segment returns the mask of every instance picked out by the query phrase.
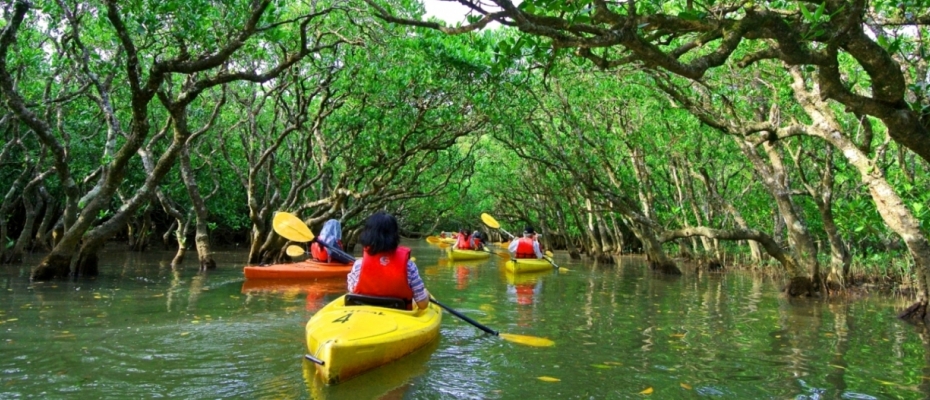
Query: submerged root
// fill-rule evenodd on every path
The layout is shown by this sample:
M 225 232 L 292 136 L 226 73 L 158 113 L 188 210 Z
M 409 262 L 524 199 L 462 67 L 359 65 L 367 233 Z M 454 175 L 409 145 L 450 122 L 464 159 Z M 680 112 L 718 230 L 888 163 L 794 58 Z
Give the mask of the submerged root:
M 682 273 L 675 263 L 670 261 L 666 262 L 658 262 L 650 261 L 649 264 L 651 270 L 664 274 L 671 275 L 682 275 Z
M 807 277 L 793 277 L 789 282 L 784 291 L 791 297 L 797 297 L 804 296 L 809 297 L 815 294 L 814 286 L 812 280 Z
M 914 324 L 930 324 L 930 320 L 928 320 L 928 307 L 926 303 L 922 302 L 917 302 L 906 309 L 898 315 L 898 318 Z

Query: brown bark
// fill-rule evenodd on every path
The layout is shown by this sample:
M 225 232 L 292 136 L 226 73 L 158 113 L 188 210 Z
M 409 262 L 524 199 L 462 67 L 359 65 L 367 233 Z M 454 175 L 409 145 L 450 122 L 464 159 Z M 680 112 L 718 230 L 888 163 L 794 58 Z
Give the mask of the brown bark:
M 25 254 L 25 250 L 33 236 L 33 231 L 36 218 L 39 211 L 43 206 L 43 199 L 38 188 L 46 177 L 51 174 L 54 170 L 48 170 L 33 178 L 24 188 L 22 199 L 25 210 L 25 217 L 21 232 L 13 247 L 4 262 L 7 263 L 21 263 Z M 0 213 L 0 218 L 4 218 L 2 213 Z
M 798 211 L 791 197 L 791 191 L 787 179 L 787 173 L 780 154 L 773 143 L 763 142 L 762 146 L 768 156 L 769 164 L 765 163 L 757 153 L 751 143 L 738 139 L 736 140 L 745 155 L 749 158 L 762 181 L 775 201 L 780 218 L 784 220 L 788 235 L 790 244 L 800 268 L 787 271 L 793 281 L 800 281 L 804 279 L 793 279 L 806 276 L 808 280 L 813 281 L 813 288 L 819 291 L 819 265 L 816 258 L 816 248 L 802 216 Z
M 780 262 L 788 274 L 790 278 L 802 277 L 803 273 L 792 255 L 782 251 L 781 247 L 768 235 L 760 231 L 752 229 L 717 229 L 706 227 L 690 227 L 662 232 L 658 240 L 663 243 L 680 238 L 696 236 L 700 236 L 722 240 L 752 240 L 761 244 L 768 254 Z
M 825 140 L 835 147 L 860 174 L 862 181 L 867 187 L 879 213 L 887 226 L 902 238 L 915 262 L 914 270 L 918 279 L 917 302 L 902 313 L 902 318 L 925 323 L 930 323 L 927 313 L 930 273 L 930 242 L 920 228 L 919 222 L 913 215 L 887 180 L 882 169 L 877 167 L 843 132 L 829 106 L 821 100 L 816 87 L 812 90 L 807 88 L 803 74 L 798 68 L 790 68 L 794 80 L 792 87 L 796 98 L 813 120 L 812 124 L 806 128 L 806 132 Z
M 814 160 L 817 164 L 821 165 L 822 171 L 820 179 L 816 186 L 807 177 L 801 164 L 801 157 L 804 150 L 799 146 L 796 153 L 788 152 L 792 155 L 796 167 L 799 172 L 803 184 L 818 208 L 831 250 L 831 270 L 827 277 L 826 284 L 841 288 L 845 287 L 852 258 L 843 239 L 840 234 L 832 212 L 832 202 L 834 189 L 833 166 L 833 147 L 828 144 L 824 160 Z

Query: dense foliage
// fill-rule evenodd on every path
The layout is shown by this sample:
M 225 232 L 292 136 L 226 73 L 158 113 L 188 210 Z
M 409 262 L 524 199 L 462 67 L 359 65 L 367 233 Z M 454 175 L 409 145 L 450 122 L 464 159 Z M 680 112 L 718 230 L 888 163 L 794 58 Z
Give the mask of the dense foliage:
M 607 262 L 621 252 L 644 252 L 658 271 L 678 273 L 677 256 L 695 259 L 710 269 L 738 261 L 759 266 L 777 264 L 792 279 L 807 279 L 795 294 L 845 286 L 859 267 L 926 292 L 929 252 L 925 231 L 930 221 L 927 157 L 927 6 L 907 3 L 900 7 L 880 2 L 761 3 L 629 2 L 622 6 L 600 1 L 497 1 L 499 11 L 476 8 L 470 25 L 450 27 L 439 21 L 423 21 L 421 4 L 341 1 L 306 4 L 281 1 L 120 3 L 102 0 L 73 6 L 58 2 L 18 1 L 1 8 L 0 67 L 2 98 L 0 177 L 4 183 L 0 219 L 4 262 L 17 262 L 25 251 L 52 251 L 34 273 L 36 278 L 93 273 L 95 256 L 105 241 L 118 237 L 141 251 L 155 239 L 180 249 L 178 263 L 194 238 L 202 267 L 211 268 L 210 243 L 249 243 L 252 263 L 281 259 L 285 242 L 270 229 L 275 210 L 295 211 L 317 230 L 327 218 L 340 218 L 351 246 L 366 215 L 381 208 L 399 215 L 406 235 L 420 237 L 442 231 L 483 228 L 478 215 L 490 212 L 512 233 L 529 224 L 544 232 L 544 245 Z M 504 27 L 474 32 L 494 20 Z

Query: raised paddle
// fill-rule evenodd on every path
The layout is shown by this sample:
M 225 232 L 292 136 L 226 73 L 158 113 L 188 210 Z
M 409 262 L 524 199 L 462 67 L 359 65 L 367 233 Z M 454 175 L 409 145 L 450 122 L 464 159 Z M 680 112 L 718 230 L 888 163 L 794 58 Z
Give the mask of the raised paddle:
M 538 347 L 547 347 L 552 346 L 556 343 L 550 339 L 532 336 L 503 333 L 503 334 L 488 327 L 441 303 L 430 296 L 430 301 L 450 313 L 489 334 L 500 337 L 505 340 L 516 343 Z
M 289 240 L 297 242 L 310 242 L 314 241 L 315 237 L 312 232 L 302 220 L 293 214 L 279 211 L 275 213 L 273 220 L 273 229 L 281 236 Z M 354 260 L 354 257 L 335 246 L 322 241 L 316 241 L 322 244 L 331 254 L 333 258 L 347 260 Z
M 480 217 L 485 224 L 489 227 L 493 229 L 498 229 L 503 232 L 510 236 L 511 238 L 515 238 L 515 236 L 506 231 L 507 230 L 502 229 L 500 223 L 490 215 L 486 213 L 482 213 Z
M 286 254 L 291 257 L 297 257 L 301 256 L 306 255 L 306 252 L 302 247 L 294 245 L 289 245 L 286 249 Z

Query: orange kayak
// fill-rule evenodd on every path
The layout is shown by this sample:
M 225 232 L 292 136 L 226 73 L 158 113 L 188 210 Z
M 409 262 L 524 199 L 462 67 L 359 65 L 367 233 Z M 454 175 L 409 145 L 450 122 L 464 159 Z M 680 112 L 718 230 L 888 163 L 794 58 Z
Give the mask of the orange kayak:
M 353 264 L 325 263 L 309 260 L 296 263 L 284 264 L 277 264 L 265 266 L 248 266 L 244 267 L 244 274 L 246 279 L 306 279 L 336 277 L 345 277 L 351 270 Z

